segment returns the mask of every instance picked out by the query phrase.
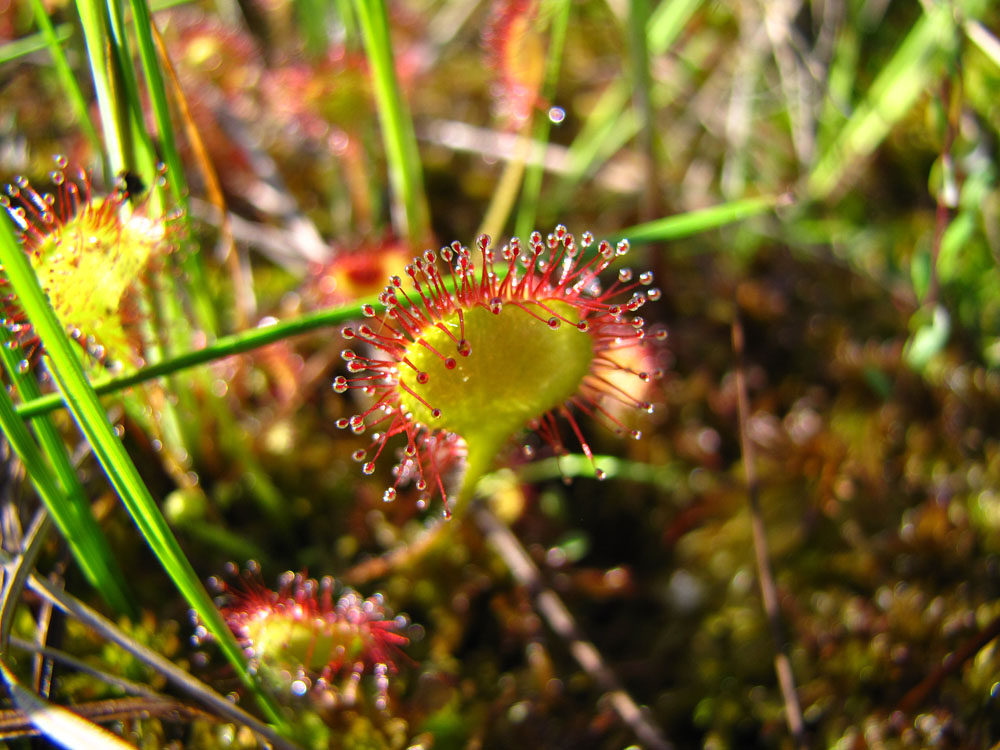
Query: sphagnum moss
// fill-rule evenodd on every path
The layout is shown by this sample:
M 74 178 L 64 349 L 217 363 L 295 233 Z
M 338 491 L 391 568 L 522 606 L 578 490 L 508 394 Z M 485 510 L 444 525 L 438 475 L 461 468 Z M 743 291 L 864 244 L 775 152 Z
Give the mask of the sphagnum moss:
M 652 404 L 631 395 L 660 373 L 631 370 L 615 352 L 648 345 L 645 321 L 632 313 L 660 294 L 648 272 L 636 276 L 625 268 L 611 285 L 603 289 L 598 276 L 629 249 L 625 240 L 616 247 L 603 240 L 592 253 L 593 236 L 585 232 L 581 244 L 561 225 L 546 239 L 535 231 L 525 249 L 516 238 L 496 252 L 485 234 L 477 238 L 478 266 L 472 251 L 458 243 L 422 255 L 406 268 L 412 293 L 406 292 L 402 279 L 395 275 L 380 298 L 386 309 L 376 326 L 365 324 L 343 329 L 345 338 L 363 343 L 368 352 L 343 351 L 350 376 L 337 376 L 332 387 L 338 392 L 359 388 L 375 400 L 364 412 L 338 421 L 338 426 L 360 434 L 373 427 L 371 446 L 354 454 L 369 474 L 392 437 L 405 434 L 406 446 L 384 500 L 394 500 L 400 483 L 413 478 L 424 502 L 440 494 L 448 514 L 450 476 L 464 470 L 459 499 L 466 497 L 511 437 L 526 427 L 536 430 L 560 454 L 566 453 L 555 417 L 564 416 L 588 457 L 592 452 L 572 414 L 571 406 L 590 416 L 601 415 L 623 433 L 628 430 L 605 402 L 610 399 L 642 411 L 652 412 Z M 608 376 L 617 372 L 633 378 L 636 388 L 625 388 Z M 363 307 L 366 317 L 378 317 L 374 307 Z M 662 339 L 666 333 L 658 330 L 651 338 Z

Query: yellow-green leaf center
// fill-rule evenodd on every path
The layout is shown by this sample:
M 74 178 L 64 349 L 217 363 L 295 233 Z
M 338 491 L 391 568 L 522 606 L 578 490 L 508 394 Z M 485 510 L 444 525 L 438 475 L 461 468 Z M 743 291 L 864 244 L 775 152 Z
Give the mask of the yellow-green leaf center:
M 497 314 L 478 306 L 463 311 L 465 346 L 455 342 L 462 337 L 462 323 L 456 311 L 442 321 L 452 335 L 432 326 L 421 332 L 427 347 L 417 340 L 407 348 L 407 358 L 417 371 L 402 367 L 399 381 L 421 398 L 423 403 L 401 387 L 399 393 L 403 408 L 430 428 L 457 432 L 467 443 L 470 465 L 487 469 L 495 451 L 528 423 L 568 400 L 579 388 L 593 357 L 592 336 L 576 327 L 579 317 L 574 307 L 559 300 L 541 300 L 545 307 L 529 302 L 524 303 L 533 314 L 509 302 Z M 553 312 L 566 320 L 554 328 L 547 323 Z M 440 416 L 434 417 L 431 410 L 440 410 Z

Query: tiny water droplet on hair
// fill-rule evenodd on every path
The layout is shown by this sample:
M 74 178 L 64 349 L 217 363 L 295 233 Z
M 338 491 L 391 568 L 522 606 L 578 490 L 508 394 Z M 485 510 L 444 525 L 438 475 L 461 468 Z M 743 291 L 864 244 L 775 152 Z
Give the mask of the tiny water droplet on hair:
M 345 377 L 341 376 L 336 376 L 333 383 L 333 390 L 338 393 L 343 393 L 347 391 L 349 387 L 348 381 Z
M 445 367 L 450 370 L 455 368 L 457 364 L 456 360 L 450 356 L 449 358 L 445 359 L 444 364 Z
M 607 475 L 605 471 L 599 468 L 595 468 L 595 478 L 600 481 L 606 480 Z
M 461 339 L 458 344 L 457 349 L 460 355 L 464 357 L 468 357 L 472 353 L 472 348 L 470 342 L 466 339 Z
M 416 379 L 419 384 L 426 384 L 430 378 L 427 373 L 422 371 L 417 373 Z
M 386 489 L 383 496 L 383 502 L 392 502 L 396 497 L 397 493 L 395 489 L 390 487 L 391 488 Z

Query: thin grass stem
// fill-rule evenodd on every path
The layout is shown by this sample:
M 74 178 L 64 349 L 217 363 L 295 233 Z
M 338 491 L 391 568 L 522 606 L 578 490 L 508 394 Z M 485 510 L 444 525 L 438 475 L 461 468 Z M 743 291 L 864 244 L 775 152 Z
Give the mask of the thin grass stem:
M 427 240 L 430 234 L 429 216 L 416 137 L 410 113 L 401 91 L 395 69 L 385 0 L 355 0 L 354 4 L 368 61 L 371 66 L 375 98 L 383 137 L 393 198 L 393 223 L 398 234 L 416 245 Z

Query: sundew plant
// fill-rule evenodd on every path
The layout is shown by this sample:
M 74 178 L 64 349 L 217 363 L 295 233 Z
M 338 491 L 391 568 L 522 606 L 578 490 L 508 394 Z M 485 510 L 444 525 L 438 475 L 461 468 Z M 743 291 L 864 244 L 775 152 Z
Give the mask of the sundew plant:
M 0 0 L 0 565 L 0 745 L 13 748 L 602 748 L 995 748 L 1000 742 L 1000 207 L 996 153 L 1000 135 L 1000 11 L 983 0 L 914 3 L 603 0 Z

